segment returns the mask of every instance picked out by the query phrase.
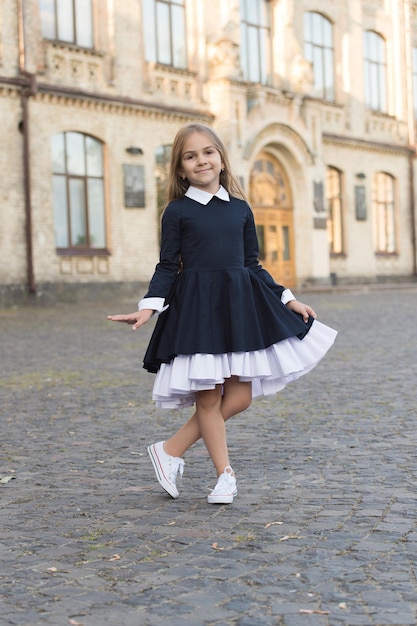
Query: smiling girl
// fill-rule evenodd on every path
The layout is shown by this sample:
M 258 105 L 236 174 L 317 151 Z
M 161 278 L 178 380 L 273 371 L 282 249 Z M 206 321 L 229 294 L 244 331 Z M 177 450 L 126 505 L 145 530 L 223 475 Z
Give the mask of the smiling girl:
M 160 259 L 145 296 L 139 303 L 139 311 L 124 315 L 110 315 L 107 319 L 131 324 L 135 330 L 147 322 L 156 313 L 158 319 L 144 358 L 144 368 L 156 375 L 152 397 L 161 408 L 195 406 L 195 411 L 187 422 L 167 440 L 150 445 L 148 451 L 160 485 L 173 499 L 179 495 L 176 483 L 178 471 L 183 472 L 185 452 L 202 437 L 217 472 L 217 484 L 208 497 L 208 503 L 230 504 L 237 494 L 236 479 L 229 459 L 225 421 L 249 407 L 253 397 L 273 394 L 315 367 L 333 343 L 337 332 L 315 320 L 316 314 L 311 307 L 296 300 L 290 290 L 276 283 L 258 262 L 258 246 L 253 215 L 237 180 L 232 173 L 224 145 L 210 127 L 192 123 L 179 131 L 172 146 L 168 195 L 169 200 L 163 215 Z

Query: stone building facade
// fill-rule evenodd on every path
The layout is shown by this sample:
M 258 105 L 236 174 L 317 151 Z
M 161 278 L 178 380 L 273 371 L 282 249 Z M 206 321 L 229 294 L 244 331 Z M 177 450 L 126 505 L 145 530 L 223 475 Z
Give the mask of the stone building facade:
M 96 0 L 4 0 L 0 5 L 0 172 L 1 223 L 0 236 L 0 283 L 2 292 L 38 292 L 84 286 L 146 283 L 153 271 L 159 252 L 159 225 L 170 144 L 180 126 L 195 121 L 213 126 L 227 145 L 232 162 L 254 210 L 258 230 L 261 262 L 282 284 L 296 288 L 307 284 L 416 279 L 415 132 L 417 69 L 417 4 L 416 0 Z

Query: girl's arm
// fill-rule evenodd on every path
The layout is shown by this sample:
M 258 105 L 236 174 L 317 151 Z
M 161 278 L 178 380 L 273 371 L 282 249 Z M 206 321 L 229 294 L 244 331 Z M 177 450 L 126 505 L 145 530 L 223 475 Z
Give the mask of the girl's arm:
M 155 311 L 151 309 L 144 309 L 128 314 L 111 315 L 107 316 L 107 320 L 118 322 L 123 322 L 132 325 L 132 329 L 135 330 L 148 321 L 153 315 Z

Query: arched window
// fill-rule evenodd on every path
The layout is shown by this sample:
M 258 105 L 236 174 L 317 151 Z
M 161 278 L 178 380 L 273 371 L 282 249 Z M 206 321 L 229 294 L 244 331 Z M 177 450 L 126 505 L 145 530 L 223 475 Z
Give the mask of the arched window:
M 367 107 L 373 110 L 381 112 L 387 112 L 386 85 L 386 74 L 387 76 L 385 41 L 380 35 L 373 31 L 366 31 L 364 34 L 364 65 L 365 87 L 365 102 Z
M 186 32 L 185 7 L 184 0 L 142 0 L 143 16 L 143 34 L 145 45 L 145 56 L 147 61 L 168 65 L 181 69 L 187 69 Z
M 389 174 L 382 172 L 378 172 L 374 175 L 373 182 L 373 210 L 375 234 L 375 241 L 376 253 L 394 253 L 396 249 L 395 222 L 395 179 Z
M 72 43 L 82 47 L 92 48 L 94 43 L 93 30 L 92 5 L 90 0 L 39 0 L 39 6 L 41 22 L 42 36 L 46 39 Z
M 80 253 L 92 249 L 105 249 L 106 245 L 104 194 L 103 151 L 102 143 L 93 137 L 77 132 L 65 132 L 54 135 L 51 142 L 52 152 L 53 184 L 53 198 L 56 240 L 56 246 L 58 250 L 72 251 Z
M 344 252 L 343 237 L 343 209 L 342 186 L 342 174 L 338 169 L 328 166 L 326 176 L 326 191 L 328 210 L 329 214 L 328 221 L 328 228 L 331 254 L 341 254 Z
M 242 69 L 245 80 L 255 83 L 270 84 L 272 80 L 271 57 L 271 17 L 270 13 L 271 9 L 269 0 L 240 0 L 241 28 L 241 59 Z
M 314 95 L 319 98 L 329 101 L 333 101 L 335 97 L 334 80 L 334 65 L 333 32 L 332 23 L 320 13 L 314 12 L 306 12 L 304 16 L 304 54 L 306 59 L 312 64 L 314 77 Z

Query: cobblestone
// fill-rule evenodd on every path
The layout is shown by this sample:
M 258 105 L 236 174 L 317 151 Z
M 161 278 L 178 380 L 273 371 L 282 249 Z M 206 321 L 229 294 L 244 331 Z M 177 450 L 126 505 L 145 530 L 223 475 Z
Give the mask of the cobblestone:
M 317 369 L 275 397 L 255 401 L 248 411 L 228 423 L 231 458 L 238 477 L 239 495 L 231 506 L 209 506 L 205 496 L 216 481 L 204 446 L 199 443 L 187 453 L 179 500 L 172 500 L 157 486 L 145 446 L 167 436 L 186 419 L 188 412 L 158 411 L 150 400 L 153 377 L 142 370 L 141 360 L 152 326 L 137 332 L 105 321 L 106 314 L 131 309 L 131 301 L 101 301 L 16 308 L 0 311 L 0 407 L 1 413 L 0 477 L 15 477 L 0 486 L 0 578 L 1 598 L 0 625 L 167 626 L 376 626 L 417 624 L 417 533 L 416 512 L 417 440 L 416 417 L 417 339 L 414 320 L 417 309 L 417 290 L 413 288 L 397 292 L 386 289 L 367 292 L 298 294 L 318 311 L 321 320 L 340 330 L 335 346 Z

